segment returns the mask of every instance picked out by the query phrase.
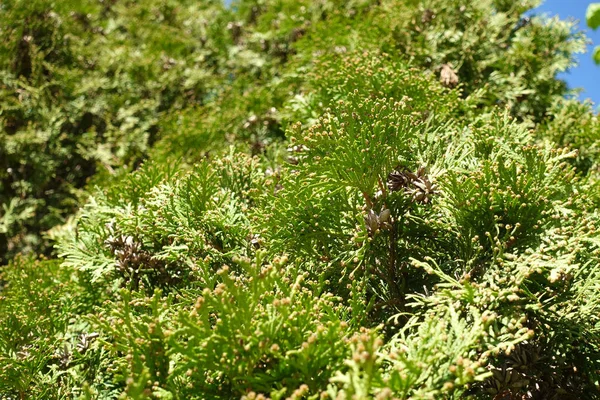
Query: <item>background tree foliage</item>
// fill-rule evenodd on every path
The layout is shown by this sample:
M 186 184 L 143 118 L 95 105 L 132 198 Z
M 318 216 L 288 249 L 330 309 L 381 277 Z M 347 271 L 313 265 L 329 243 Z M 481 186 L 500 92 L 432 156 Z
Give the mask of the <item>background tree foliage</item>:
M 585 49 L 585 37 L 569 22 L 524 15 L 536 1 L 243 0 L 226 7 L 219 1 L 158 0 L 10 1 L 0 4 L 1 49 L 0 144 L 0 256 L 3 263 L 0 296 L 0 397 L 47 399 L 326 399 L 372 398 L 599 399 L 600 349 L 599 245 L 600 161 L 597 145 L 600 125 L 589 104 L 565 98 L 566 84 L 555 77 L 573 65 L 573 55 Z

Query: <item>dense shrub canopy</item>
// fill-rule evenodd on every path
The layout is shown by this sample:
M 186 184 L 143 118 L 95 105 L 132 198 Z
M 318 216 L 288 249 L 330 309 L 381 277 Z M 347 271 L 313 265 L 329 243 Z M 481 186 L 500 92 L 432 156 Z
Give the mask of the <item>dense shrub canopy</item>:
M 242 0 L 227 7 L 219 1 L 156 0 L 8 1 L 0 5 L 0 82 L 0 262 L 0 355 L 0 398 L 69 399 L 320 399 L 409 399 L 456 398 L 493 399 L 599 399 L 600 359 L 600 248 L 599 121 L 590 104 L 568 99 L 565 83 L 555 77 L 573 65 L 573 55 L 585 48 L 585 37 L 566 21 L 525 14 L 538 3 L 529 0 L 439 1 Z

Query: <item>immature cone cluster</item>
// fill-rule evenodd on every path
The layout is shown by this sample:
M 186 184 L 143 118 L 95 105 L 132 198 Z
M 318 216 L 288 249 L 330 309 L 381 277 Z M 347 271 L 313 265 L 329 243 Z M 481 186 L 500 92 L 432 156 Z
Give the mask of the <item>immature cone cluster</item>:
M 143 268 L 148 268 L 162 273 L 166 272 L 164 262 L 156 259 L 147 251 L 143 249 L 141 243 L 135 241 L 133 237 L 121 235 L 116 237 L 110 236 L 105 242 L 110 249 L 111 253 L 116 257 L 116 268 L 126 276 L 132 273 L 137 274 Z
M 390 173 L 387 180 L 388 188 L 393 192 L 395 191 L 404 190 L 411 196 L 412 200 L 421 203 L 428 204 L 431 200 L 431 196 L 436 193 L 437 185 L 433 184 L 425 173 L 425 167 L 421 167 L 414 173 L 406 170 L 402 171 L 397 170 Z
M 453 88 L 458 84 L 459 80 L 458 76 L 451 66 L 445 63 L 442 67 L 440 74 L 440 80 L 443 85 L 447 87 Z
M 369 236 L 373 236 L 377 232 L 382 229 L 388 229 L 391 225 L 391 213 L 389 209 L 383 208 L 379 214 L 375 213 L 371 208 L 367 214 L 364 218 L 367 229 Z

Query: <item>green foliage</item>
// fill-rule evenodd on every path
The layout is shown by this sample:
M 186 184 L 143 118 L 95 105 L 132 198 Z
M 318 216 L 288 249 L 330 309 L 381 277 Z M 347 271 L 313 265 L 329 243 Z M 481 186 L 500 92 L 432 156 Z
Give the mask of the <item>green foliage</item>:
M 76 230 L 59 248 L 66 257 L 66 264 L 90 272 L 94 281 L 117 281 L 123 285 L 131 285 L 136 288 L 142 283 L 150 288 L 177 285 L 178 282 L 189 282 L 192 265 L 199 258 L 218 266 L 235 256 L 247 255 L 248 245 L 246 238 L 250 235 L 247 217 L 242 216 L 255 195 L 248 189 L 264 180 L 255 160 L 247 157 L 245 162 L 238 162 L 245 156 L 233 154 L 212 164 L 205 163 L 197 165 L 187 174 L 180 176 L 176 173 L 161 173 L 156 166 L 147 165 L 126 179 L 105 196 L 93 200 L 82 210 L 80 220 Z M 210 277 L 202 277 L 203 282 Z
M 538 5 L 538 1 L 500 1 L 490 0 L 474 2 L 460 1 L 450 3 L 440 0 L 422 1 L 412 8 L 397 7 L 395 11 L 384 16 L 392 26 L 393 44 L 395 48 L 429 70 L 443 75 L 445 64 L 456 73 L 456 80 L 453 84 L 460 83 L 467 94 L 473 94 L 482 104 L 507 106 L 516 117 L 541 119 L 553 96 L 565 92 L 564 83 L 555 80 L 556 73 L 572 66 L 569 54 L 585 51 L 585 39 L 579 34 L 573 34 L 573 24 L 556 19 L 548 20 L 538 17 L 524 17 L 523 12 Z M 547 62 L 540 62 L 540 57 L 548 57 Z
M 3 284 L 0 313 L 3 322 L 0 332 L 0 393 L 10 398 L 42 398 L 53 399 L 72 398 L 80 393 L 83 386 L 92 384 L 108 395 L 117 393 L 111 382 L 111 375 L 106 369 L 105 352 L 96 345 L 95 340 L 98 336 L 87 323 L 78 317 L 92 311 L 93 305 L 99 303 L 103 295 L 98 289 L 93 287 L 80 275 L 71 269 L 62 267 L 58 261 L 39 261 L 17 257 L 12 263 L 3 269 L 2 280 Z
M 194 37 L 202 32 L 203 28 L 197 17 L 212 14 L 223 7 L 216 3 L 199 6 L 169 4 L 160 2 L 146 2 L 142 5 L 111 2 L 100 4 L 92 1 L 59 3 L 41 0 L 33 2 L 11 1 L 4 4 L 0 12 L 5 40 L 0 52 L 2 107 L 0 142 L 1 168 L 1 190 L 0 201 L 4 207 L 0 249 L 7 256 L 26 250 L 47 250 L 47 241 L 41 240 L 39 234 L 62 222 L 77 208 L 78 190 L 96 170 L 135 165 L 146 153 L 158 134 L 160 115 L 165 111 L 203 102 L 215 80 L 207 78 L 212 74 L 200 66 L 195 52 L 201 52 Z M 157 34 L 168 26 L 171 32 Z
M 600 4 L 597 3 L 593 3 L 589 5 L 586 13 L 586 17 L 589 28 L 590 27 L 593 29 L 597 29 L 600 25 Z
M 2 46 L 2 120 L 0 184 L 2 189 L 2 238 L 0 244 L 5 261 L 20 251 L 50 252 L 47 230 L 66 221 L 87 194 L 80 190 L 94 173 L 111 175 L 118 168 L 133 169 L 150 153 L 156 159 L 180 156 L 197 160 L 209 152 L 222 152 L 224 142 L 242 143 L 256 155 L 281 138 L 287 124 L 307 116 L 280 112 L 288 105 L 315 118 L 324 110 L 302 105 L 310 86 L 325 89 L 324 82 L 337 76 L 337 84 L 347 70 L 322 71 L 323 76 L 332 76 L 320 84 L 311 73 L 313 56 L 362 49 L 403 54 L 413 65 L 441 75 L 446 85 L 460 85 L 464 95 L 472 95 L 473 104 L 486 107 L 505 104 L 518 118 L 540 120 L 556 96 L 563 94 L 566 86 L 554 76 L 571 65 L 571 54 L 583 50 L 584 38 L 565 22 L 521 19 L 522 13 L 535 4 L 527 2 L 483 2 L 451 5 L 436 1 L 395 6 L 393 1 L 381 3 L 366 1 L 242 2 L 228 10 L 218 1 L 202 2 L 155 0 L 148 2 L 51 2 L 40 0 L 33 2 L 9 1 L 0 9 L 5 40 Z M 354 86 L 388 84 L 383 72 L 370 83 L 357 81 Z M 349 74 L 363 80 L 365 74 Z M 396 98 L 392 87 L 386 93 Z
M 577 151 L 577 156 L 572 160 L 575 167 L 584 174 L 590 173 L 594 173 L 598 168 L 596 164 L 598 149 L 597 149 L 600 132 L 600 125 L 597 117 L 592 111 L 592 105 L 589 103 L 581 103 L 577 101 L 561 99 L 557 101 L 549 112 L 551 118 L 546 127 L 540 129 L 540 138 L 545 138 L 549 139 L 560 146 L 565 146 Z
M 31 2 L 11 1 L 0 6 L 2 26 L 0 121 L 0 257 L 8 261 L 0 278 L 0 397 L 46 399 L 421 399 L 444 398 L 501 399 L 597 399 L 600 376 L 599 215 L 598 119 L 588 104 L 562 98 L 567 88 L 555 75 L 568 68 L 586 40 L 569 22 L 524 16 L 534 1 L 265 1 L 243 0 L 227 8 L 217 1 L 197 2 L 184 0 L 51 2 L 38 0 Z M 55 255 L 53 260 L 14 255 L 30 251 Z

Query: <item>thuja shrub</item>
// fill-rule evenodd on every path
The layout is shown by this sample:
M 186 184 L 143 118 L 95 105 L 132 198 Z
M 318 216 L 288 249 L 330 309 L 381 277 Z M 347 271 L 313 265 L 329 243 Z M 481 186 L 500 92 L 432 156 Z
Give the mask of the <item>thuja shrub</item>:
M 94 288 L 102 294 L 87 310 L 75 310 L 60 331 L 72 332 L 81 323 L 101 356 L 88 363 L 60 367 L 77 377 L 61 387 L 92 398 L 114 391 L 130 398 L 280 398 L 351 397 L 405 398 L 518 396 L 528 398 L 595 397 L 597 375 L 595 299 L 597 245 L 594 177 L 576 169 L 577 152 L 537 139 L 537 133 L 502 110 L 472 116 L 470 99 L 461 100 L 454 89 L 443 88 L 434 76 L 427 77 L 384 54 L 355 54 L 356 64 L 377 65 L 390 82 L 399 77 L 415 85 L 391 87 L 391 94 L 360 93 L 361 79 L 346 79 L 349 91 L 329 92 L 311 86 L 322 116 L 288 126 L 289 157 L 251 156 L 232 150 L 212 159 L 179 167 L 150 162 L 112 187 L 94 194 L 75 222 L 57 233 L 63 270 L 80 276 L 87 293 Z M 6 386 L 13 393 L 33 393 L 40 388 L 31 380 L 21 387 Z M 42 358 L 38 373 L 52 381 L 50 358 Z M 63 341 L 48 343 L 47 348 L 54 355 Z M 426 115 L 424 98 L 437 107 Z M 102 382 L 85 377 L 97 370 Z M 10 304 L 18 297 L 9 291 L 5 300 Z M 446 98 L 453 99 L 454 107 L 443 103 Z
M 560 302 L 556 314 L 576 312 L 569 305 L 571 294 L 554 292 L 550 287 L 560 277 L 558 270 L 538 270 L 546 279 L 545 284 L 530 286 L 530 272 L 519 278 L 520 268 L 512 261 L 527 254 L 553 261 L 554 257 L 542 255 L 549 243 L 563 243 L 556 231 L 575 237 L 581 235 L 580 228 L 566 226 L 563 217 L 578 214 L 586 200 L 577 193 L 593 189 L 588 180 L 581 181 L 571 163 L 578 153 L 536 142 L 534 134 L 524 126 L 499 113 L 484 115 L 469 124 L 453 119 L 449 132 L 437 132 L 405 103 L 348 95 L 330 103 L 330 109 L 305 130 L 299 125 L 290 128 L 292 147 L 297 164 L 289 167 L 289 178 L 282 179 L 282 188 L 268 204 L 269 219 L 262 219 L 267 240 L 277 249 L 304 261 L 314 275 L 337 278 L 332 285 L 341 296 L 362 287 L 372 323 L 395 313 L 395 319 L 387 320 L 386 328 L 400 344 L 418 334 L 421 325 L 453 318 L 472 330 L 474 358 L 454 364 L 452 354 L 432 349 L 424 366 L 447 361 L 449 370 L 439 384 L 419 389 L 417 380 L 410 384 L 400 379 L 396 391 L 427 396 L 446 391 L 465 394 L 512 395 L 520 394 L 541 398 L 569 393 L 584 393 L 594 382 L 594 373 L 578 374 L 582 366 L 563 367 L 560 373 L 550 374 L 540 362 L 540 347 L 552 348 L 545 336 L 554 329 L 540 322 L 536 313 L 525 310 L 543 308 L 521 303 L 522 295 L 537 303 L 551 291 L 554 302 Z M 367 393 L 373 388 L 372 379 L 379 382 L 383 393 L 391 394 L 388 374 L 362 380 Z M 572 355 L 579 339 L 570 337 L 553 351 L 561 352 L 561 345 Z M 406 361 L 397 365 L 404 380 L 409 378 Z M 387 371 L 384 357 L 378 370 L 369 362 L 365 362 L 370 371 Z M 410 330 L 395 335 L 392 321 Z M 469 365 L 467 376 L 455 376 L 465 362 Z M 526 368 L 536 369 L 532 376 L 518 371 Z M 360 379 L 349 373 L 340 382 Z M 571 260 L 563 268 L 579 268 Z M 487 312 L 473 317 L 473 309 Z M 579 329 L 593 332 L 582 322 Z M 574 196 L 583 201 L 575 207 Z M 496 321 L 488 332 L 487 322 Z M 420 338 L 416 341 L 430 342 L 431 338 Z M 353 383 L 348 393 L 357 393 Z M 465 334 L 448 333 L 460 338 Z M 477 379 L 485 382 L 471 385 Z M 431 335 L 440 334 L 432 328 Z
M 240 1 L 227 8 L 219 1 L 198 3 L 180 0 L 81 2 L 52 2 L 41 0 L 31 2 L 8 1 L 0 10 L 5 41 L 1 58 L 3 102 L 0 181 L 2 210 L 0 221 L 2 264 L 20 251 L 51 252 L 48 229 L 65 222 L 85 198 L 88 178 L 98 172 L 109 175 L 134 168 L 148 155 L 196 158 L 222 149 L 222 142 L 243 143 L 244 150 L 256 155 L 281 139 L 288 123 L 318 117 L 324 110 L 318 106 L 341 94 L 343 74 L 349 75 L 351 85 L 380 87 L 380 97 L 396 97 L 395 88 L 406 85 L 401 79 L 386 80 L 390 71 L 379 71 L 374 77 L 345 68 L 315 68 L 323 75 L 312 74 L 314 56 L 369 50 L 404 55 L 412 66 L 438 76 L 446 86 L 457 87 L 479 107 L 507 106 L 518 119 L 540 121 L 553 102 L 567 91 L 564 83 L 554 77 L 572 64 L 572 54 L 583 49 L 585 39 L 568 22 L 522 17 L 536 2 L 447 2 L 303 1 Z M 311 90 L 303 85 L 322 88 L 314 103 L 303 98 Z M 376 62 L 361 65 L 363 69 L 379 70 Z M 417 104 L 419 91 L 406 90 Z M 280 113 L 288 102 L 293 113 Z M 151 148 L 166 135 L 156 153 Z M 248 104 L 238 109 L 228 105 L 235 103 Z M 214 108 L 203 108 L 220 98 Z
M 74 219 L 51 232 L 57 243 L 57 261 L 17 258 L 3 270 L 0 311 L 0 396 L 11 398 L 251 399 L 446 398 L 501 399 L 598 398 L 598 271 L 597 154 L 593 147 L 596 119 L 584 105 L 555 98 L 565 92 L 554 74 L 569 63 L 580 42 L 564 23 L 520 20 L 529 3 L 497 1 L 474 4 L 423 2 L 319 2 L 243 1 L 226 10 L 214 2 L 199 10 L 192 3 L 159 1 L 140 4 L 120 2 L 97 9 L 119 27 L 111 38 L 135 43 L 124 52 L 133 56 L 139 42 L 151 53 L 166 46 L 174 51 L 163 76 L 152 62 L 138 66 L 121 78 L 150 77 L 144 95 L 159 82 L 168 82 L 165 109 L 144 108 L 145 101 L 128 103 L 156 118 L 157 130 L 169 130 L 134 173 L 106 171 L 94 179 L 98 184 Z M 207 75 L 197 74 L 193 38 L 197 33 Z M 160 37 L 157 26 L 184 27 L 181 36 Z M 192 19 L 200 10 L 215 18 L 214 26 Z M 124 111 L 126 123 L 151 123 Z M 132 15 L 147 22 L 135 27 Z M 191 63 L 179 64 L 173 54 Z

